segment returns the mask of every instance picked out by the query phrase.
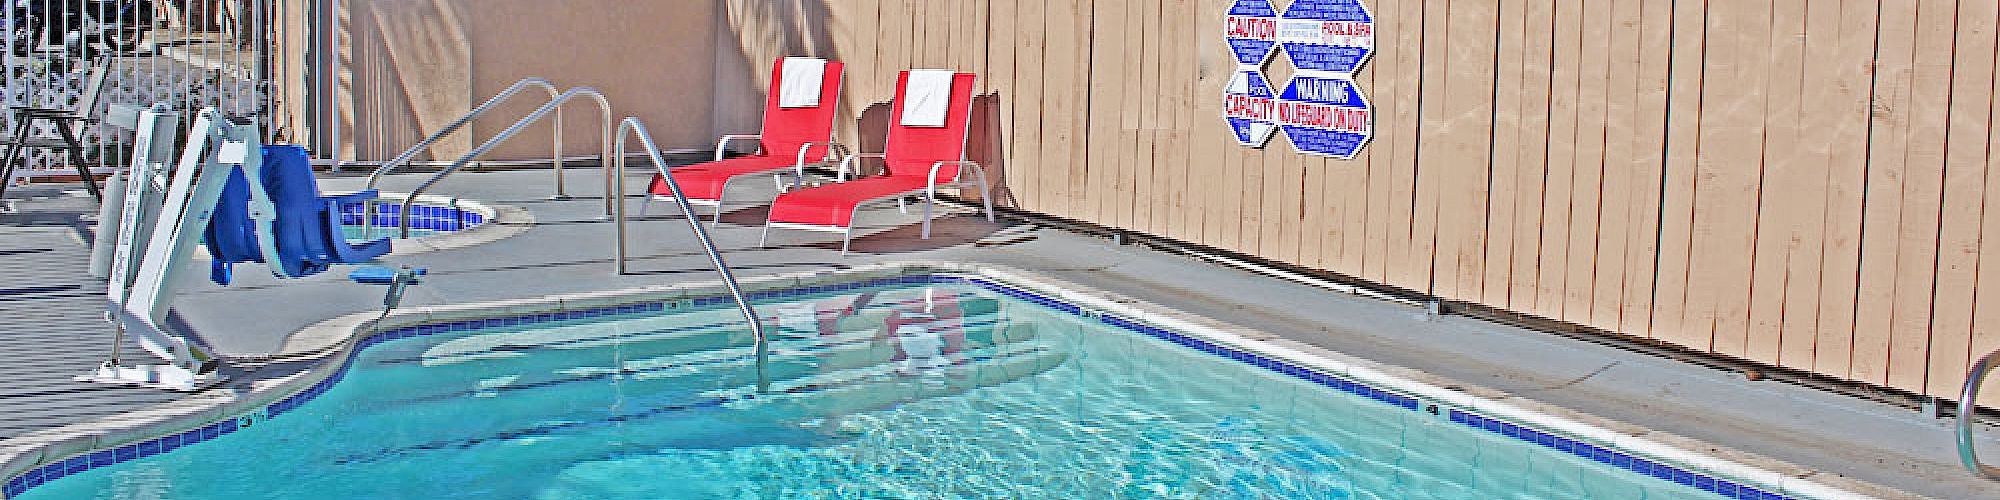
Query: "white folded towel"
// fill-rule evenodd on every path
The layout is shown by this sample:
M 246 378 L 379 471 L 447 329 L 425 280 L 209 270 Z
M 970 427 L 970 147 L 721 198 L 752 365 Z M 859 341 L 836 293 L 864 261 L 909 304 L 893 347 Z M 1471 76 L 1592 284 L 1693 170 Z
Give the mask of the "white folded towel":
M 778 83 L 779 93 L 779 107 L 784 108 L 805 108 L 818 107 L 820 103 L 823 75 L 827 61 L 823 59 L 811 58 L 788 57 L 783 60 L 781 72 L 783 81 Z
M 944 127 L 952 96 L 952 90 L 955 71 L 918 69 L 910 71 L 903 99 L 902 117 L 901 124 L 905 126 L 922 127 Z

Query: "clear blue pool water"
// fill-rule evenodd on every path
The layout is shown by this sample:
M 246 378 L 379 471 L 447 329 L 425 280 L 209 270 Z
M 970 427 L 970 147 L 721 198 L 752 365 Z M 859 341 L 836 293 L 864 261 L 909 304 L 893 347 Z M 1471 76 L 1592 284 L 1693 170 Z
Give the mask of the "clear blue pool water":
M 109 498 L 235 499 L 246 498 L 1005 498 L 1715 498 L 1708 493 L 1236 362 L 967 285 L 928 285 L 813 296 L 759 305 L 775 333 L 762 357 L 731 308 L 637 314 L 385 341 L 359 354 L 345 379 L 300 408 L 208 442 L 59 479 L 28 491 L 24 499 Z

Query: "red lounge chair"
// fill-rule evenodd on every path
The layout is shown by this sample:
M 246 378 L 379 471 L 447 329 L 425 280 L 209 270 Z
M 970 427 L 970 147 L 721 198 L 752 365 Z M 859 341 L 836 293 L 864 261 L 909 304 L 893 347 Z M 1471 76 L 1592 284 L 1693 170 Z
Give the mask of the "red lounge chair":
M 724 196 L 731 182 L 738 178 L 795 169 L 792 187 L 797 187 L 808 157 L 814 157 L 818 161 L 831 161 L 835 152 L 845 152 L 845 147 L 830 141 L 840 88 L 842 63 L 826 61 L 816 106 L 781 107 L 781 92 L 786 57 L 774 64 L 761 135 L 723 135 L 718 142 L 714 161 L 675 167 L 671 170 L 689 204 L 715 207 L 714 217 L 718 222 L 723 210 Z M 724 159 L 723 155 L 729 143 L 735 140 L 757 140 L 759 150 L 753 155 Z M 642 214 L 653 199 L 672 200 L 672 193 L 660 176 L 656 173 L 651 180 Z
M 983 167 L 965 157 L 976 75 L 969 73 L 950 74 L 950 94 L 940 126 L 907 125 L 904 114 L 912 71 L 903 71 L 899 75 L 884 152 L 848 155 L 839 165 L 838 174 L 843 182 L 794 190 L 780 194 L 772 203 L 760 247 L 764 244 L 772 227 L 843 233 L 842 255 L 846 253 L 851 242 L 854 217 L 861 206 L 869 202 L 901 198 L 921 193 L 925 200 L 922 238 L 929 239 L 935 194 L 940 187 L 968 188 L 963 176 L 969 166 L 984 201 L 987 221 L 993 220 L 990 194 Z M 884 174 L 853 180 L 846 180 L 857 157 L 883 158 L 885 166 Z

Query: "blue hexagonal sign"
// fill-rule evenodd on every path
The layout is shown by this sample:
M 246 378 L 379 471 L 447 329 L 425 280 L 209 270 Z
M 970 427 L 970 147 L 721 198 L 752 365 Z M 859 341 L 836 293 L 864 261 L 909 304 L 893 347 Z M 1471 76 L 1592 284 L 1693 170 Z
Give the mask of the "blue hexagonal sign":
M 1236 139 L 1242 145 L 1253 147 L 1262 147 L 1273 133 L 1275 127 L 1274 116 L 1274 92 L 1260 71 L 1252 67 L 1239 67 L 1225 88 L 1225 116 Z
M 1278 13 L 1268 0 L 1236 0 L 1228 11 L 1225 23 L 1225 39 L 1239 65 L 1262 66 L 1271 56 L 1274 51 L 1278 29 Z
M 1300 74 L 1293 77 L 1278 96 L 1273 110 L 1276 122 L 1295 149 L 1301 152 L 1350 160 L 1368 141 L 1372 134 L 1372 114 L 1369 105 L 1354 82 L 1344 76 Z
M 1360 0 L 1294 0 L 1284 11 L 1278 24 L 1277 41 L 1298 70 L 1352 75 L 1366 62 L 1374 50 L 1374 27 L 1372 17 Z

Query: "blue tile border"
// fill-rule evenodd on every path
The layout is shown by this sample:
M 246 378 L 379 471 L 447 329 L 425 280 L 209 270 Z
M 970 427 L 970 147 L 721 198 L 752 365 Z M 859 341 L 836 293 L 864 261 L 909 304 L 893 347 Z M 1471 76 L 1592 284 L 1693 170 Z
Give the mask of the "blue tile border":
M 486 222 L 486 216 L 479 212 L 463 208 L 420 204 L 411 206 L 411 228 L 444 232 L 453 232 L 470 228 Z M 376 202 L 376 211 L 372 225 L 379 227 L 396 227 L 400 225 L 400 202 Z M 342 225 L 360 225 L 366 220 L 364 204 L 356 202 L 340 205 Z
M 176 434 L 106 450 L 91 452 L 28 470 L 0 486 L 0 498 L 13 498 L 47 482 L 94 469 L 164 453 L 217 438 L 290 412 L 321 395 L 344 378 L 354 358 L 365 349 L 387 341 L 445 333 L 632 314 L 663 312 L 679 301 L 656 301 L 588 309 L 503 316 L 404 326 L 371 334 L 355 342 L 333 375 L 264 408 Z M 1087 314 L 1082 306 L 987 278 L 950 274 L 918 274 L 834 284 L 747 293 L 750 300 L 777 299 L 884 286 L 927 284 L 966 284 L 1165 341 L 1411 411 L 1424 412 L 1422 403 L 1416 398 L 1165 329 L 1109 313 Z M 1636 473 L 1731 498 L 1747 500 L 1790 500 L 1794 498 L 1670 465 L 1655 462 L 1596 445 L 1454 408 L 1447 412 L 1450 422 L 1522 441 Z M 695 308 L 732 304 L 734 299 L 724 294 L 686 299 Z

